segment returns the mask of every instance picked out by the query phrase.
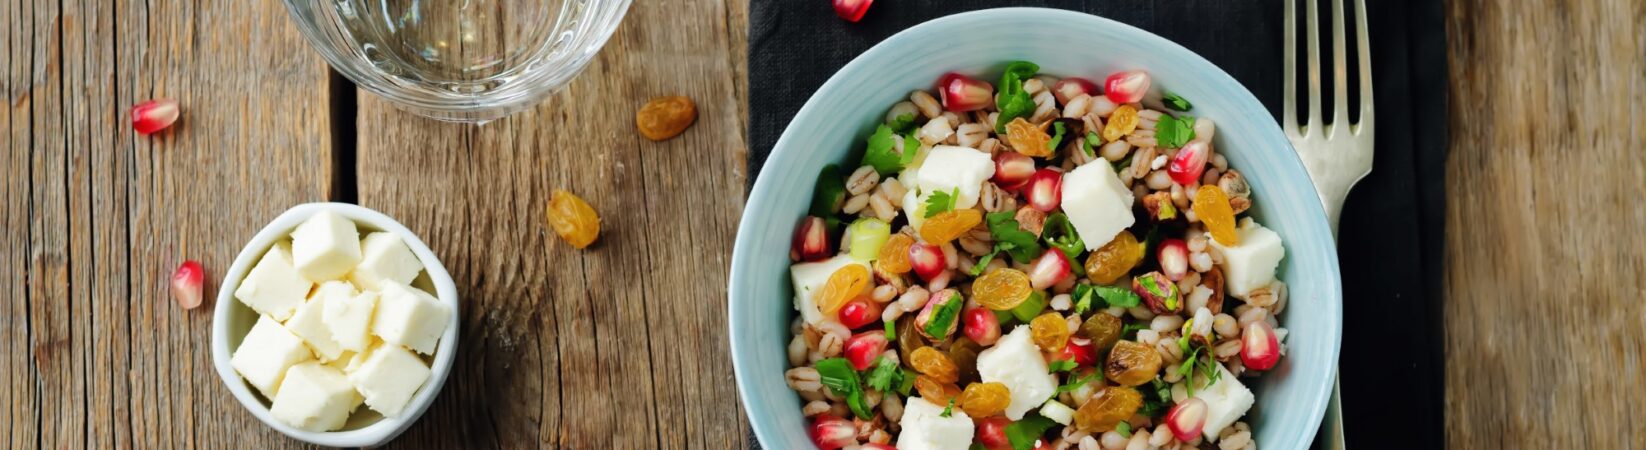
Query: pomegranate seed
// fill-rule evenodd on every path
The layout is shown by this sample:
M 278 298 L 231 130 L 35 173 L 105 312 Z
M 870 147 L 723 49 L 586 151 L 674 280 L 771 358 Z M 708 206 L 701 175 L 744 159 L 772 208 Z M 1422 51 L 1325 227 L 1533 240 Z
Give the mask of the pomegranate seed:
M 1054 211 L 1059 207 L 1061 198 L 1061 185 L 1064 175 L 1059 171 L 1048 168 L 1042 168 L 1035 172 L 1029 181 L 1026 194 L 1029 205 L 1040 211 L 1049 213 Z
M 178 119 L 180 112 L 178 101 L 171 99 L 155 99 L 137 103 L 130 111 L 133 128 L 139 135 L 148 135 L 169 127 Z
M 1083 94 L 1096 96 L 1100 91 L 1097 84 L 1087 79 L 1076 77 L 1064 78 L 1054 85 L 1053 92 L 1060 105 L 1066 105 L 1073 99 Z
M 1060 360 L 1074 360 L 1079 367 L 1088 367 L 1095 366 L 1097 362 L 1097 354 L 1096 350 L 1089 339 L 1078 337 L 1070 337 L 1061 354 Z
M 1208 405 L 1201 399 L 1197 397 L 1190 397 L 1172 407 L 1165 418 L 1166 425 L 1177 439 L 1185 442 L 1192 441 L 1199 437 L 1202 433 L 1208 411 Z
M 888 445 L 882 444 L 869 443 L 867 444 L 862 444 L 856 447 L 855 450 L 897 450 L 896 448 Z
M 1056 248 L 1050 248 L 1034 261 L 1030 269 L 1029 275 L 1032 287 L 1036 289 L 1046 289 L 1062 281 L 1071 274 L 1071 266 L 1063 252 Z
M 997 185 L 1010 192 L 1014 192 L 1026 184 L 1036 172 L 1033 159 L 1026 155 L 1011 151 L 1001 151 L 994 158 L 996 168 L 993 180 Z
M 823 414 L 816 417 L 812 426 L 811 437 L 815 445 L 821 450 L 834 450 L 851 445 L 856 445 L 856 430 L 854 425 L 849 421 L 827 414 Z
M 1001 331 L 999 322 L 993 311 L 983 308 L 972 308 L 965 311 L 964 316 L 964 333 L 971 340 L 983 346 L 991 346 L 1001 337 Z
M 985 108 L 993 103 L 993 87 L 990 83 L 956 73 L 950 72 L 940 78 L 937 87 L 940 93 L 941 101 L 945 109 L 955 112 L 967 112 Z
M 1133 103 L 1141 100 L 1149 88 L 1150 84 L 1150 78 L 1146 72 L 1138 70 L 1120 72 L 1110 75 L 1105 82 L 1105 94 L 1109 99 L 1117 104 Z
M 799 225 L 794 236 L 792 246 L 793 258 L 806 262 L 817 261 L 829 258 L 833 252 L 831 243 L 829 239 L 826 222 L 821 218 L 813 216 L 807 216 Z
M 853 23 L 857 22 L 861 19 L 872 4 L 874 0 L 833 0 L 833 7 L 837 15 L 841 18 Z
M 1205 142 L 1196 141 L 1185 144 L 1175 155 L 1168 166 L 1168 174 L 1173 181 L 1180 185 L 1186 186 L 1192 184 L 1200 179 L 1205 167 L 1209 160 L 1210 148 Z
M 1011 449 L 1012 446 L 1005 432 L 1005 428 L 1012 422 L 1006 418 L 998 415 L 974 421 L 977 428 L 975 440 L 988 450 L 996 450 Z
M 181 264 L 176 270 L 171 279 L 173 296 L 178 305 L 187 310 L 198 307 L 202 302 L 203 278 L 204 274 L 202 266 L 197 261 L 189 260 Z
M 1172 281 L 1180 281 L 1186 276 L 1189 268 L 1188 262 L 1189 253 L 1184 240 L 1172 238 L 1163 240 L 1160 244 L 1157 257 L 1162 272 Z
M 955 324 L 959 322 L 960 317 L 952 317 L 945 327 L 946 331 L 942 336 L 931 336 L 927 330 L 927 326 L 937 310 L 946 306 L 951 303 L 964 301 L 955 289 L 943 289 L 932 294 L 929 301 L 918 314 L 915 319 L 915 325 L 921 334 L 933 340 L 940 341 L 955 333 Z
M 873 330 L 854 335 L 847 340 L 843 347 L 843 353 L 850 363 L 858 370 L 865 370 L 872 366 L 878 358 L 886 349 L 888 342 L 884 332 L 880 330 Z
M 917 242 L 909 247 L 909 260 L 915 273 L 925 280 L 933 280 L 947 269 L 947 259 L 941 249 L 934 245 L 923 242 Z
M 1243 333 L 1243 345 L 1241 353 L 1242 362 L 1247 369 L 1262 371 L 1272 369 L 1277 363 L 1280 357 L 1280 345 L 1273 329 L 1266 321 L 1253 321 Z
M 860 296 L 843 305 L 837 314 L 840 322 L 850 329 L 857 329 L 879 320 L 883 309 L 880 304 L 874 302 L 867 297 Z

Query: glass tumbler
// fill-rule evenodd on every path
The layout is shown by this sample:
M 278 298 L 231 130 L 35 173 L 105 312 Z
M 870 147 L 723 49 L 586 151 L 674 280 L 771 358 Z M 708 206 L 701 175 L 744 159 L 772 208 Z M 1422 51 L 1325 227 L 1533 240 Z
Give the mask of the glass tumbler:
M 304 36 L 334 68 L 363 88 L 408 111 L 438 120 L 481 124 L 536 105 L 577 75 L 615 31 L 632 0 L 284 0 Z

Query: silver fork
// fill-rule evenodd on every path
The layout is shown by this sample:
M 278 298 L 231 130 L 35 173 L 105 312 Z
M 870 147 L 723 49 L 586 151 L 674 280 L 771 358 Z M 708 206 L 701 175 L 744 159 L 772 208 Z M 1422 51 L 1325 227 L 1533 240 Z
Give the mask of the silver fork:
M 1371 171 L 1373 160 L 1373 104 L 1369 46 L 1364 0 L 1355 0 L 1356 43 L 1359 73 L 1360 103 L 1358 123 L 1349 124 L 1347 86 L 1348 79 L 1343 0 L 1332 0 L 1333 52 L 1333 109 L 1330 125 L 1325 124 L 1322 115 L 1317 0 L 1305 0 L 1305 23 L 1308 85 L 1305 93 L 1308 107 L 1308 122 L 1299 124 L 1296 103 L 1299 93 L 1296 84 L 1296 1 L 1284 0 L 1284 90 L 1283 129 L 1304 164 L 1322 202 L 1334 237 L 1337 233 L 1342 206 L 1352 187 Z M 1339 385 L 1334 381 L 1333 391 L 1323 424 L 1317 439 L 1317 448 L 1340 450 L 1344 448 L 1344 439 Z

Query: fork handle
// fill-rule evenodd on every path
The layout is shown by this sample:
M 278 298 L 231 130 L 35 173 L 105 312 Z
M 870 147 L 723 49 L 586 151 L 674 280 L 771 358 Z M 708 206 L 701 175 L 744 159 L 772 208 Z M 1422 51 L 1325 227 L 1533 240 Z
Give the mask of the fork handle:
M 1346 447 L 1343 429 L 1343 422 L 1341 412 L 1341 398 L 1338 380 L 1335 378 L 1332 392 L 1320 431 L 1316 436 L 1316 441 L 1313 448 L 1327 450 L 1344 450 Z

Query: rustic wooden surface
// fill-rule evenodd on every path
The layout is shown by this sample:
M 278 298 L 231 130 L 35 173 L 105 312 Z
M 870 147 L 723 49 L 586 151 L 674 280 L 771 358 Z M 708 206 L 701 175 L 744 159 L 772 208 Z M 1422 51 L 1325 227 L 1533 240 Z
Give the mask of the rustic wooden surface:
M 1453 448 L 1600 449 L 1646 449 L 1640 386 L 1646 382 L 1646 305 L 1639 297 L 1646 289 L 1646 247 L 1638 237 L 1646 222 L 1642 191 L 1646 181 L 1646 0 L 1571 1 L 1452 0 L 1449 5 L 1451 159 L 1447 166 L 1448 200 L 1446 265 L 1447 443 Z

